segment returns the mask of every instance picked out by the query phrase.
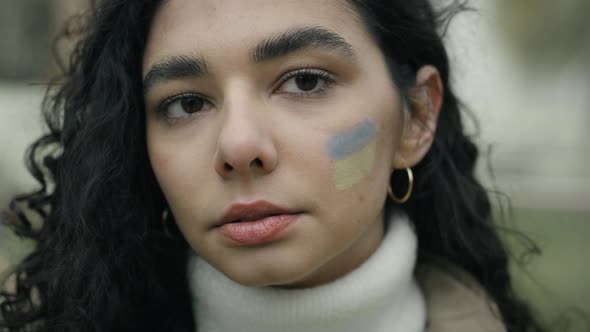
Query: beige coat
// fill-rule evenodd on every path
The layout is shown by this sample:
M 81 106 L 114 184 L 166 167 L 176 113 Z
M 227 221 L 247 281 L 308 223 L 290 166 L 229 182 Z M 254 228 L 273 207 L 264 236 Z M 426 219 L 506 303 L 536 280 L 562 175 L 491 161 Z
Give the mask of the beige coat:
M 429 265 L 417 267 L 416 276 L 426 299 L 427 307 L 427 332 L 505 332 L 506 330 L 494 303 L 489 300 L 481 286 L 468 274 L 456 268 Z

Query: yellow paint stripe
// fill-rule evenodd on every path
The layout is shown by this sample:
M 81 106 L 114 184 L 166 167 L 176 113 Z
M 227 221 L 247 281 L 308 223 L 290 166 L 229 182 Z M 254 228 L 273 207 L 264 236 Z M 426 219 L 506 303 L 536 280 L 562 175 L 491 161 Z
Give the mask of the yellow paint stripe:
M 337 190 L 342 191 L 350 188 L 364 178 L 372 169 L 376 148 L 376 142 L 374 141 L 367 146 L 346 158 L 335 161 L 335 168 L 334 181 Z

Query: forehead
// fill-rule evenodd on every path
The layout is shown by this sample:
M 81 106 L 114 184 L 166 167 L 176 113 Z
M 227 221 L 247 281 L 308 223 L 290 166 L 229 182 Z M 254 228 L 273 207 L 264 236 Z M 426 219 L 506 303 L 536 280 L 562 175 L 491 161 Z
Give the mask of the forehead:
M 157 12 L 151 27 L 144 59 L 144 70 L 159 59 L 180 54 L 197 54 L 214 59 L 221 59 L 229 55 L 236 56 L 264 38 L 291 28 L 304 25 L 325 27 L 339 34 L 353 45 L 365 32 L 360 21 L 346 0 L 175 0 L 169 0 L 164 2 Z

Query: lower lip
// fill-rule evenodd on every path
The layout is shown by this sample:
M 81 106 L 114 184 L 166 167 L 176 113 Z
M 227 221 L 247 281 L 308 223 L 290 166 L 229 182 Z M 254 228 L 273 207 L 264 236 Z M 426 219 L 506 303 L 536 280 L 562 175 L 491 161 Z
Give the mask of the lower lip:
M 283 230 L 296 221 L 300 214 L 283 214 L 281 215 L 271 216 L 260 220 L 225 224 L 219 228 L 222 235 L 230 240 L 239 244 L 248 245 L 258 244 L 273 240 L 284 234 Z

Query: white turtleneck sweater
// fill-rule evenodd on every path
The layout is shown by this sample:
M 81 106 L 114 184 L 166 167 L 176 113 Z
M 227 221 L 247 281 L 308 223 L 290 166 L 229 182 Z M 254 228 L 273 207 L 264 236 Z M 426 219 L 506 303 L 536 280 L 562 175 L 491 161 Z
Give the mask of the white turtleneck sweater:
M 189 261 L 189 281 L 193 298 L 193 309 L 199 332 L 376 332 L 423 332 L 425 327 L 426 311 L 423 296 L 414 278 L 413 273 L 416 260 L 417 242 L 415 234 L 406 216 L 393 216 L 382 242 L 376 251 L 362 264 L 354 270 L 334 281 L 313 288 L 297 289 L 285 289 L 265 287 L 247 287 L 232 281 L 201 258 L 194 256 Z

